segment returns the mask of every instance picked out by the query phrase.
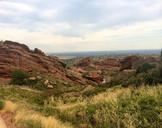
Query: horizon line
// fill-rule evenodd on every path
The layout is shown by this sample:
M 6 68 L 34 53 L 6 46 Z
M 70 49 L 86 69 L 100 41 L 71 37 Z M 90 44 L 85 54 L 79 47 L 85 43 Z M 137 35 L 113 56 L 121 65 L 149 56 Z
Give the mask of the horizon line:
M 71 51 L 63 52 L 46 52 L 49 54 L 62 54 L 75 53 L 89 53 L 102 52 L 111 52 L 124 51 L 145 51 L 158 50 L 156 51 L 161 50 L 162 50 L 162 48 L 158 48 L 160 49 L 129 49 L 115 50 L 103 50 L 89 51 L 75 51 L 69 52 Z

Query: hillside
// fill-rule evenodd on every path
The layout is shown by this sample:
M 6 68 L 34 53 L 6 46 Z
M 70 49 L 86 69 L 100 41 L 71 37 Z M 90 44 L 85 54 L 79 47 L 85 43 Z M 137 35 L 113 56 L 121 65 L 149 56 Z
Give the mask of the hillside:
M 5 121 L 4 113 L 11 113 L 13 120 L 15 124 L 21 128 L 115 128 L 119 127 L 128 128 L 143 128 L 148 127 L 157 128 L 161 128 L 161 123 L 162 119 L 161 114 L 161 108 L 162 86 L 159 85 L 155 87 L 149 87 L 147 86 L 136 89 L 132 88 L 123 88 L 119 87 L 108 89 L 104 92 L 99 94 L 87 97 L 80 96 L 76 101 L 71 101 L 75 97 L 74 95 L 68 98 L 64 99 L 57 98 L 54 96 L 46 99 L 41 97 L 43 96 L 43 92 L 36 92 L 31 90 L 27 90 L 20 87 L 12 87 L 0 86 L 0 92 L 3 98 L 7 100 L 4 108 L 0 114 Z
M 33 50 L 29 49 L 29 47 L 23 44 L 11 41 L 4 41 L 0 42 L 0 77 L 3 78 L 10 78 L 13 71 L 17 70 L 21 70 L 30 73 L 41 74 L 45 74 L 51 76 L 56 79 L 60 81 L 64 81 L 72 83 L 86 84 L 86 79 L 85 81 L 82 77 L 78 77 L 71 73 L 71 75 L 70 76 L 65 67 L 66 65 L 62 62 L 56 57 L 49 56 L 37 48 L 36 48 Z
M 5 42 L 0 42 L 0 60 L 1 58 L 0 67 L 0 75 L 6 77 L 10 76 L 11 72 L 16 69 L 20 69 L 25 71 L 28 72 L 32 72 L 32 70 L 39 71 L 37 72 L 44 73 L 48 73 L 55 74 L 55 76 L 59 78 L 66 79 L 66 77 L 63 63 L 56 58 L 53 57 L 53 58 L 46 55 L 42 51 L 38 49 L 30 50 L 26 45 L 15 42 L 9 41 L 3 41 Z
M 94 57 L 78 58 L 66 60 L 61 60 L 55 57 L 48 56 L 40 50 L 36 48 L 35 50 L 30 50 L 26 45 L 10 41 L 0 42 L 0 121 L 0 128 L 5 125 L 9 128 L 149 128 L 161 128 L 162 116 L 162 104 L 161 100 L 162 96 L 162 56 L 144 55 L 113 57 Z

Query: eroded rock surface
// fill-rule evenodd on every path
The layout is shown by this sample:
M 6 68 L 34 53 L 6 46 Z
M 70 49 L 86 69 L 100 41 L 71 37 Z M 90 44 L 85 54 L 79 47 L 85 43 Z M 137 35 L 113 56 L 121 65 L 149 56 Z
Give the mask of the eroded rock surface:
M 33 51 L 29 49 L 29 47 L 23 44 L 20 44 L 16 42 L 8 41 L 3 41 L 5 42 L 0 42 L 0 76 L 7 77 L 9 77 L 10 76 L 12 71 L 16 69 L 20 69 L 28 72 L 37 71 L 38 71 L 41 73 L 48 73 L 56 75 L 54 76 L 56 77 L 67 80 L 66 75 L 65 69 L 63 64 L 59 59 L 45 55 L 45 53 L 38 49 L 37 48 L 34 50 Z

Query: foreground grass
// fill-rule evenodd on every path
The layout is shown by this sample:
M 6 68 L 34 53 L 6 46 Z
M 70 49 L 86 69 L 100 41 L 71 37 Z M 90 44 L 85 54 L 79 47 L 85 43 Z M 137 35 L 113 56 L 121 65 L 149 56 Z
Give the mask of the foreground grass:
M 58 108 L 59 110 L 59 115 L 58 115 L 62 120 L 71 122 L 77 126 L 75 127 L 80 127 L 84 126 L 90 128 L 149 128 L 161 128 L 162 126 L 162 89 L 161 85 L 156 87 L 142 87 L 137 89 L 131 88 L 118 88 L 110 89 L 107 91 L 103 93 L 101 93 L 90 98 L 86 101 L 78 104 L 78 106 L 75 106 L 67 107 L 67 109 Z
M 161 128 L 162 124 L 162 85 L 157 86 L 149 87 L 151 86 L 145 86 L 138 88 L 127 88 L 117 87 L 108 89 L 104 92 L 102 92 L 93 96 L 85 97 L 80 96 L 77 101 L 70 100 L 76 97 L 74 96 L 69 97 L 69 103 L 66 97 L 66 102 L 60 97 L 54 97 L 46 98 L 42 92 L 33 91 L 28 89 L 24 89 L 17 87 L 0 87 L 0 94 L 6 99 L 11 100 L 21 107 L 18 107 L 15 112 L 15 122 L 25 127 L 36 128 L 68 128 L 73 126 L 77 128 L 149 128 Z M 12 107 L 8 110 L 12 111 Z M 9 106 L 14 106 L 10 104 Z
M 19 126 L 23 128 L 72 128 L 72 126 L 71 125 L 67 123 L 63 123 L 57 119 L 53 116 L 53 117 L 51 116 L 47 117 L 38 112 L 32 110 L 23 106 L 21 105 L 23 104 L 15 103 L 14 103 L 10 101 L 5 101 L 5 105 L 3 109 L 0 112 L 1 113 L 13 113 L 14 115 L 13 119 L 15 124 L 16 123 Z

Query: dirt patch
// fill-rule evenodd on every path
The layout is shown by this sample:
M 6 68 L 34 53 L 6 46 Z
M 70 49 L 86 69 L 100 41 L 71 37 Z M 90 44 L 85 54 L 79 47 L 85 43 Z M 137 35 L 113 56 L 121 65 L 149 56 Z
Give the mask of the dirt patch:
M 0 128 L 7 128 L 5 123 L 1 117 L 0 118 Z
M 3 85 L 8 85 L 9 84 L 11 79 L 7 77 L 5 78 L 0 78 L 0 84 Z
M 21 128 L 17 126 L 16 126 L 14 122 L 14 114 L 10 113 L 1 113 L 0 116 L 0 118 L 1 116 L 4 121 L 7 127 L 8 128 Z

